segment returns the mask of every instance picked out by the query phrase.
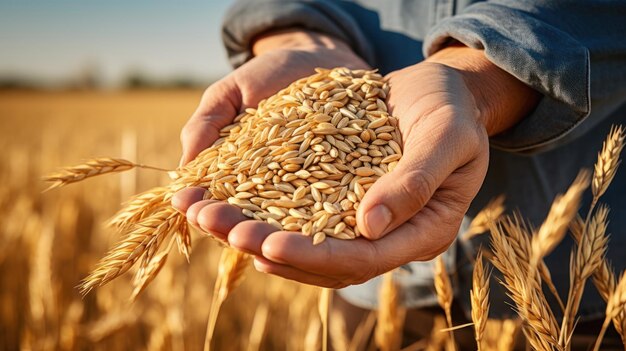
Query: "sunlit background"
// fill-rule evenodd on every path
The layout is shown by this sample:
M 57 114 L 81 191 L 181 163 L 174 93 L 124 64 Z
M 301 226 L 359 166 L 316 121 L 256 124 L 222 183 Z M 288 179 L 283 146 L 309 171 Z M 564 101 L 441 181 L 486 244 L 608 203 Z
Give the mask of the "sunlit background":
M 69 0 L 47 1 L 19 1 L 1 0 L 0 5 L 0 86 L 57 87 L 82 86 L 116 88 L 134 84 L 161 84 L 198 85 L 210 82 L 223 75 L 229 68 L 220 39 L 220 28 L 223 16 L 231 1 L 170 1 L 160 0 L 118 1 L 87 1 Z

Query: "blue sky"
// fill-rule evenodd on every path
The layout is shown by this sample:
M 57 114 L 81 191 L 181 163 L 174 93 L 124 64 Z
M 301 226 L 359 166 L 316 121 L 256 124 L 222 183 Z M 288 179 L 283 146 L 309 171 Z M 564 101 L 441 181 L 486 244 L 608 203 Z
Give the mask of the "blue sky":
M 89 66 L 97 67 L 106 84 L 116 85 L 131 71 L 139 71 L 157 78 L 165 79 L 175 76 L 185 76 L 204 81 L 224 75 L 229 69 L 220 41 L 220 27 L 223 16 L 231 1 L 203 0 L 171 1 L 159 0 L 105 1 L 83 0 L 12 0 L 0 0 L 0 76 L 22 76 L 51 82 L 71 78 Z

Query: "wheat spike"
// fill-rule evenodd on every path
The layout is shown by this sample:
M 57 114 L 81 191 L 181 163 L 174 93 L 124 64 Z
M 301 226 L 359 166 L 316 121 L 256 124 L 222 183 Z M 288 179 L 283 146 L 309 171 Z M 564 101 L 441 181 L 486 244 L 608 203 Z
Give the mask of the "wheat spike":
M 491 228 L 491 243 L 494 253 L 492 260 L 493 265 L 503 274 L 504 280 L 500 283 L 504 285 L 515 304 L 517 312 L 525 323 L 524 332 L 533 348 L 542 350 L 561 349 L 557 339 L 560 333 L 559 326 L 541 290 L 537 288 L 536 278 L 529 279 L 527 271 L 528 266 L 510 244 L 504 232 L 502 225 L 497 224 Z
M 399 303 L 399 292 L 393 276 L 393 271 L 383 274 L 379 295 L 378 317 L 375 332 L 375 341 L 378 348 L 384 351 L 390 351 L 399 350 L 402 342 L 402 331 L 404 316 L 403 310 Z
M 507 235 L 508 242 L 515 252 L 518 258 L 518 263 L 525 274 L 528 274 L 531 252 L 530 231 L 527 224 L 521 218 L 520 214 L 514 213 L 513 216 L 504 218 L 501 222 L 503 230 Z M 537 289 L 541 289 L 541 283 L 539 278 L 543 280 L 559 304 L 562 310 L 565 310 L 565 306 L 561 299 L 551 278 L 550 271 L 541 258 L 538 266 L 539 276 L 533 281 Z
M 505 195 L 500 195 L 489 202 L 472 220 L 468 228 L 461 236 L 462 240 L 468 240 L 480 234 L 485 232 L 489 229 L 490 223 L 498 220 L 505 210 L 504 203 L 505 199 Z
M 83 164 L 64 168 L 60 171 L 43 177 L 43 181 L 54 182 L 45 191 L 61 187 L 71 183 L 79 182 L 87 178 L 109 173 L 126 171 L 135 168 L 143 168 L 164 171 L 168 171 L 157 167 L 134 163 L 130 161 L 118 158 L 95 158 L 87 161 Z
M 578 211 L 582 194 L 589 184 L 589 172 L 585 171 L 581 171 L 565 194 L 557 196 L 552 205 L 548 215 L 536 234 L 531 241 L 532 248 L 531 267 L 537 267 L 539 260 L 547 255 L 560 243 L 566 232 L 569 225 L 575 217 Z
M 137 262 L 138 259 L 144 256 L 146 263 L 149 262 L 162 242 L 164 240 L 177 230 L 181 224 L 185 219 L 181 214 L 171 207 L 167 207 L 139 222 L 135 227 L 131 229 L 119 243 L 111 249 L 107 255 L 99 262 L 93 272 L 83 280 L 80 286 L 81 293 L 85 295 L 92 289 L 97 286 L 102 286 L 116 277 L 124 273 Z
M 604 322 L 601 330 L 598 336 L 594 347 L 594 351 L 598 351 L 602 341 L 605 333 L 611 320 L 619 316 L 620 315 L 624 315 L 626 310 L 626 273 L 623 273 L 615 289 L 612 293 L 607 304 L 605 314 L 606 314 Z
M 489 308 L 489 285 L 490 273 L 483 266 L 482 249 L 478 254 L 475 263 L 473 273 L 472 288 L 470 292 L 471 310 L 471 315 L 474 325 L 477 348 L 479 351 L 483 350 L 482 345 L 482 340 L 488 316 Z
M 211 349 L 211 344 L 214 333 L 218 315 L 222 305 L 230 293 L 241 281 L 244 275 L 245 270 L 251 258 L 246 254 L 230 247 L 225 247 L 222 251 L 219 261 L 217 279 L 214 288 L 213 296 L 208 319 L 204 346 L 204 350 L 207 351 Z
M 134 289 L 130 298 L 130 300 L 134 302 L 142 291 L 151 283 L 158 274 L 163 267 L 167 259 L 169 252 L 169 248 L 159 253 L 152 258 L 147 266 L 140 268 L 135 279 L 134 284 Z
M 108 225 L 122 230 L 137 223 L 141 219 L 145 218 L 156 209 L 167 203 L 167 198 L 172 195 L 172 191 L 165 187 L 156 187 L 135 196 L 125 203 L 123 208 L 115 214 L 112 218 L 107 221 Z
M 594 171 L 592 183 L 593 204 L 595 204 L 598 200 L 605 192 L 609 186 L 615 175 L 620 163 L 619 157 L 623 147 L 626 136 L 626 130 L 621 126 L 617 127 L 613 125 L 603 145 L 602 150 L 598 155 L 597 161 L 594 167 Z
M 496 350 L 501 351 L 513 351 L 515 344 L 515 338 L 518 327 L 518 321 L 511 319 L 507 319 L 502 321 L 502 327 L 499 336 Z
M 446 318 L 448 328 L 452 328 L 453 326 L 451 310 L 453 299 L 453 291 L 448 273 L 445 266 L 442 255 L 439 255 L 435 261 L 435 271 L 434 280 L 438 303 L 444 311 Z M 451 329 L 449 332 L 449 341 L 453 349 L 456 349 L 454 337 L 454 333 Z
M 567 304 L 562 322 L 560 340 L 562 346 L 567 349 L 567 341 L 573 331 L 575 319 L 582 296 L 586 280 L 595 272 L 602 262 L 606 251 L 608 238 L 606 234 L 608 210 L 607 206 L 601 206 L 596 212 L 588 227 L 584 229 L 579 242 L 576 254 L 572 253 L 572 257 L 570 269 L 570 286 Z

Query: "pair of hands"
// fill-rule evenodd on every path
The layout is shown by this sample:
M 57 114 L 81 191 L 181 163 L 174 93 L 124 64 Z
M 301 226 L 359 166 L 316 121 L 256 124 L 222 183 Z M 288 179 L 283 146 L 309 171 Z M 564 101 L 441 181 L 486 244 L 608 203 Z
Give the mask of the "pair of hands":
M 387 103 L 392 114 L 399 118 L 399 127 L 402 134 L 404 154 L 394 171 L 380 178 L 367 192 L 357 211 L 357 224 L 364 238 L 347 241 L 329 238 L 315 247 L 310 238 L 294 232 L 279 231 L 271 225 L 246 218 L 238 208 L 222 202 L 202 199 L 205 190 L 197 188 L 186 189 L 176 194 L 172 200 L 173 206 L 185 213 L 191 224 L 229 243 L 233 247 L 254 255 L 254 264 L 257 270 L 313 285 L 335 288 L 361 283 L 410 261 L 432 259 L 445 250 L 453 241 L 466 210 L 482 184 L 488 165 L 488 137 L 510 127 L 525 115 L 538 99 L 536 93 L 486 60 L 480 50 L 453 46 L 442 50 L 425 61 L 389 74 L 390 91 Z M 227 126 L 240 111 L 273 94 L 293 81 L 312 74 L 315 67 L 370 68 L 345 43 L 320 34 L 295 30 L 271 33 L 257 40 L 253 48 L 254 58 L 206 90 L 199 106 L 184 128 L 181 137 L 183 148 L 182 164 L 188 162 L 217 139 L 220 128 Z

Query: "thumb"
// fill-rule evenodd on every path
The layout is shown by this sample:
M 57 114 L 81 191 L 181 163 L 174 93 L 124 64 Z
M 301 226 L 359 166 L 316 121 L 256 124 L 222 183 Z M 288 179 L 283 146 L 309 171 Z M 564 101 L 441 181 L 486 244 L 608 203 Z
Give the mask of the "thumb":
M 366 193 L 358 208 L 357 215 L 357 222 L 358 228 L 364 237 L 373 240 L 378 239 L 408 220 L 423 208 L 446 178 L 456 169 L 456 156 L 460 153 L 444 149 L 450 149 L 451 144 L 433 134 L 431 129 L 428 135 L 419 135 L 409 136 L 411 140 L 419 140 L 419 142 L 405 143 L 405 150 L 404 154 L 393 171 L 379 178 Z
M 209 87 L 204 93 L 199 106 L 183 128 L 180 136 L 182 147 L 182 157 L 180 163 L 181 167 L 196 157 L 199 153 L 213 144 L 219 137 L 220 130 L 233 121 L 240 109 L 241 105 L 241 100 L 239 91 L 236 85 L 226 80 L 222 80 Z

